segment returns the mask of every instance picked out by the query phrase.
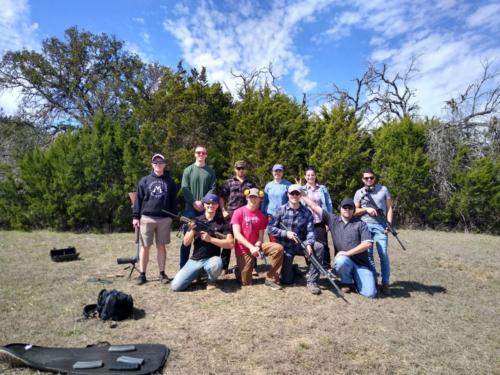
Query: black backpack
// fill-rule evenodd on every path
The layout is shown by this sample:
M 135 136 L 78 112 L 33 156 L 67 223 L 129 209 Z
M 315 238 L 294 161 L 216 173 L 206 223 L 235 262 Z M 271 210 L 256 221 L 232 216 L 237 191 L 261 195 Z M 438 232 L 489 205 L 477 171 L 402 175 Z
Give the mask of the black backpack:
M 103 288 L 99 293 L 97 301 L 97 304 L 88 305 L 84 307 L 83 316 L 87 318 L 97 315 L 103 320 L 110 320 L 118 321 L 133 317 L 133 300 L 132 296 L 115 289 L 109 291 Z

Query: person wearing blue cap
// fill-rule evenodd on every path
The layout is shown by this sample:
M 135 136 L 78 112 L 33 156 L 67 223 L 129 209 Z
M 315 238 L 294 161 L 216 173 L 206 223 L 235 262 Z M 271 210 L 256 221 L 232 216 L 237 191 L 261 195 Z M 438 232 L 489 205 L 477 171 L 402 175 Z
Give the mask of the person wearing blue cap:
M 261 208 L 262 212 L 270 218 L 272 217 L 277 209 L 288 202 L 288 196 L 287 191 L 288 187 L 293 184 L 289 181 L 283 178 L 284 170 L 283 164 L 275 164 L 272 168 L 273 181 L 268 182 L 264 189 L 264 196 Z M 276 241 L 276 239 L 270 235 L 271 241 Z
M 234 239 L 228 222 L 221 217 L 219 210 L 219 196 L 209 193 L 201 200 L 204 208 L 204 213 L 195 219 L 208 227 L 207 231 L 197 229 L 195 220 L 190 223 L 183 239 L 183 245 L 190 247 L 194 242 L 194 249 L 191 257 L 176 275 L 171 284 L 172 291 L 178 291 L 185 290 L 204 270 L 208 275 L 207 290 L 216 288 L 216 280 L 221 273 L 223 268 L 221 257 L 221 249 L 231 249 L 234 244 Z M 217 234 L 220 234 L 226 238 L 218 238 Z

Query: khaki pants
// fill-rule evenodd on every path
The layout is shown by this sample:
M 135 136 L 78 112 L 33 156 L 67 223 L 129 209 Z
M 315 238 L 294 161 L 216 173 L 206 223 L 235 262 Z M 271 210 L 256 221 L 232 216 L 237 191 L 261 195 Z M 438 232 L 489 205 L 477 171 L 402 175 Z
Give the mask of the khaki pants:
M 270 264 L 270 268 L 266 276 L 266 278 L 276 283 L 279 283 L 281 270 L 283 261 L 283 247 L 281 244 L 272 242 L 266 242 L 262 244 L 262 251 L 266 256 L 268 264 Z M 252 274 L 254 261 L 254 257 L 250 254 L 236 255 L 237 266 L 240 273 L 236 275 L 241 284 L 245 286 L 252 284 Z

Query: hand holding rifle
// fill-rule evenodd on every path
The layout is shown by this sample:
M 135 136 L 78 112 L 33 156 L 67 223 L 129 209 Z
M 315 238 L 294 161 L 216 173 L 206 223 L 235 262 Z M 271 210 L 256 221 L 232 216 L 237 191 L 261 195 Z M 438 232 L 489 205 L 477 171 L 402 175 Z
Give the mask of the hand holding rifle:
M 181 222 L 188 225 L 189 230 L 194 230 L 201 235 L 202 239 L 209 242 L 202 237 L 208 238 L 211 236 L 215 237 L 219 239 L 224 239 L 227 237 L 224 234 L 216 231 L 212 231 L 209 226 L 205 222 L 198 220 L 195 218 L 189 218 L 185 216 L 175 214 L 171 212 L 166 210 L 161 210 L 166 213 L 170 216 L 177 219 Z

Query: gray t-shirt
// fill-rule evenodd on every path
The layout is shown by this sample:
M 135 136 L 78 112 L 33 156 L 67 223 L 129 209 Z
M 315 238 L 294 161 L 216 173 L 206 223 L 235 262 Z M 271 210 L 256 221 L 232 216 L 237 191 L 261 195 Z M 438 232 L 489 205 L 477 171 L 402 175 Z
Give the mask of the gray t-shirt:
M 387 216 L 387 207 L 386 203 L 387 199 L 391 199 L 390 193 L 386 187 L 380 184 L 376 184 L 373 191 L 369 193 L 375 202 L 379 209 L 381 209 Z M 363 208 L 369 207 L 370 208 L 376 208 L 370 203 L 369 198 L 365 196 L 366 192 L 366 188 L 364 187 L 356 191 L 354 198 L 355 205 L 361 202 L 360 206 Z M 361 218 L 361 220 L 367 223 L 374 224 L 379 223 L 376 217 L 372 217 L 366 213 Z

